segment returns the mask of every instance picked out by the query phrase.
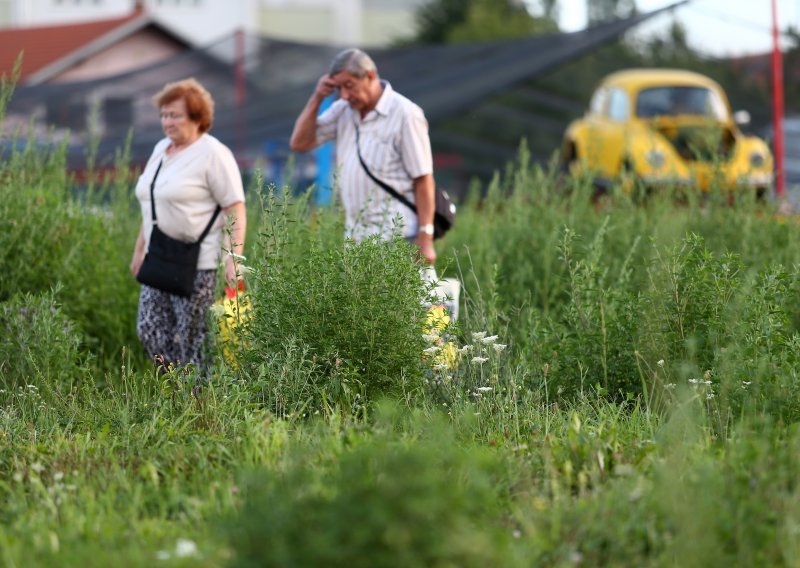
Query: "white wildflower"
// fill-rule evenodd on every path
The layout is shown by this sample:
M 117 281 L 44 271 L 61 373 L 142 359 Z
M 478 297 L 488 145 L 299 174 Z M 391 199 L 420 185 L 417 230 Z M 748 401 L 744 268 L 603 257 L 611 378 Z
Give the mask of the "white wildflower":
M 499 335 L 493 335 L 491 336 L 485 337 L 480 340 L 483 344 L 491 344 L 498 340 Z
M 705 383 L 703 384 L 709 385 L 713 384 L 711 380 L 707 380 L 703 382 Z
M 218 303 L 214 303 L 209 307 L 209 311 L 217 318 L 222 317 L 225 313 L 225 309 L 223 305 Z
M 748 386 L 753 383 L 752 382 L 752 381 L 742 381 L 742 385 L 744 386 Z
M 477 357 L 473 357 L 471 361 L 474 363 L 482 364 L 483 363 L 489 360 L 488 359 L 487 357 L 475 356 Z
M 187 539 L 179 538 L 176 543 L 175 552 L 175 556 L 179 558 L 183 558 L 198 555 L 198 550 L 197 545 L 191 540 Z
M 658 366 L 662 368 L 664 367 L 665 363 L 666 362 L 662 359 L 660 359 L 657 363 Z
M 481 386 L 483 387 L 478 387 L 476 390 L 480 392 L 489 392 L 493 390 L 493 388 L 488 386 Z
M 473 346 L 469 344 L 465 345 L 458 350 L 460 354 L 465 354 L 472 350 Z
M 439 338 L 437 335 L 433 334 L 429 334 L 425 333 L 427 334 L 422 334 L 423 339 L 428 343 L 432 343 L 438 340 Z
M 484 337 L 486 337 L 486 332 L 472 332 L 472 337 L 474 341 L 479 341 L 483 340 Z
M 438 363 L 440 364 L 436 364 L 434 367 L 435 370 L 446 370 L 448 369 L 448 365 L 443 363 Z
M 707 400 L 713 399 L 715 396 L 713 392 L 709 392 L 706 396 Z
M 60 471 L 58 471 L 53 474 L 53 480 L 57 482 L 62 480 L 64 477 L 64 473 Z
M 423 350 L 423 353 L 430 354 L 434 354 L 440 350 L 439 346 L 434 345 Z
M 31 468 L 34 472 L 38 474 L 42 472 L 44 470 L 44 466 L 40 463 L 38 462 L 34 462 L 31 466 Z
M 691 378 L 687 380 L 689 381 L 687 382 L 694 384 L 698 384 L 700 381 L 697 379 Z
M 495 352 L 499 353 L 504 350 L 507 346 L 506 344 L 495 344 L 492 346 L 495 351 Z
M 665 385 L 665 389 L 670 390 L 674 389 L 676 386 L 676 384 L 674 383 L 669 383 Z

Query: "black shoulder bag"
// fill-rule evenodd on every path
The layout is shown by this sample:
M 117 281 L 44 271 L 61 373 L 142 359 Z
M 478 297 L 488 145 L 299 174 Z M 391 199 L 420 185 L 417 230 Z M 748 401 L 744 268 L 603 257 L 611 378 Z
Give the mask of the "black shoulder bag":
M 157 289 L 183 297 L 190 297 L 193 291 L 201 243 L 209 232 L 221 210 L 220 205 L 216 208 L 212 217 L 197 241 L 188 243 L 171 238 L 160 230 L 157 224 L 155 201 L 153 193 L 156 180 L 162 166 L 160 162 L 150 186 L 152 221 L 153 225 L 150 238 L 148 251 L 137 275 L 137 280 L 141 283 Z
M 438 239 L 444 236 L 447 231 L 451 228 L 455 220 L 456 206 L 452 201 L 447 192 L 437 186 L 435 189 L 435 207 L 433 224 L 434 228 L 434 239 Z M 414 203 L 413 203 L 390 186 L 375 176 L 369 169 L 362 157 L 360 152 L 359 135 L 359 129 L 356 124 L 356 134 L 357 152 L 361 165 L 369 177 L 378 185 L 393 197 L 417 214 L 417 209 Z

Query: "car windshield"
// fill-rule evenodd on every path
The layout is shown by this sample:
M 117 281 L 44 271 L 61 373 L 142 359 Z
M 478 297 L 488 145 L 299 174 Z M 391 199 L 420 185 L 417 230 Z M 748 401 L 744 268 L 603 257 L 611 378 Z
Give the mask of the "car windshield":
M 705 87 L 666 86 L 641 90 L 637 98 L 636 107 L 636 116 L 643 117 L 689 115 L 702 116 L 724 121 L 728 119 L 728 113 L 723 102 L 717 93 Z

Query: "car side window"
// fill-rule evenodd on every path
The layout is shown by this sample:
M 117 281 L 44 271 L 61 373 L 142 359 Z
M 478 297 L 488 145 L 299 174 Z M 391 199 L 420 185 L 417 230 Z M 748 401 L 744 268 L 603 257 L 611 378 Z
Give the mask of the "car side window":
M 608 88 L 599 88 L 594 94 L 590 102 L 590 114 L 598 116 L 605 116 L 608 97 Z
M 726 106 L 719 94 L 713 91 L 709 91 L 708 106 L 708 110 L 707 114 L 721 120 L 726 120 L 728 116 L 728 111 Z
M 610 91 L 608 109 L 609 107 L 608 115 L 611 120 L 619 122 L 627 121 L 629 117 L 629 99 L 627 95 L 623 90 L 615 88 Z

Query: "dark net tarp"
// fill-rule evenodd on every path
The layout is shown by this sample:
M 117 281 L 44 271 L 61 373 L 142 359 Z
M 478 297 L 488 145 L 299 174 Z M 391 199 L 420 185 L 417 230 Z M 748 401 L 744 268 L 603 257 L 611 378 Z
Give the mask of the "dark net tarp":
M 3 130 L 6 145 L 15 132 L 42 142 L 67 138 L 69 166 L 77 170 L 85 167 L 88 148 L 98 139 L 97 163 L 100 167 L 109 166 L 131 132 L 131 162 L 137 166 L 146 162 L 155 142 L 163 136 L 151 97 L 167 82 L 193 76 L 206 86 L 215 99 L 215 120 L 211 133 L 232 149 L 245 170 L 266 162 L 285 163 L 292 126 L 316 84 L 341 46 L 304 44 L 252 36 L 232 36 L 205 48 L 190 50 L 155 65 L 122 74 L 90 81 L 18 87 L 8 108 Z M 679 2 L 662 9 L 599 25 L 580 32 L 547 35 L 517 40 L 469 44 L 399 47 L 370 50 L 382 77 L 390 81 L 395 89 L 421 106 L 430 120 L 434 154 L 483 153 L 500 158 L 506 154 L 479 140 L 437 134 L 437 122 L 460 115 L 492 95 L 558 67 L 618 37 L 645 20 L 683 3 Z M 522 119 L 511 110 L 496 107 L 497 128 Z M 300 156 L 296 167 L 309 170 L 298 177 L 313 178 L 314 164 Z M 562 128 L 563 125 L 548 124 L 547 117 L 541 117 L 541 128 Z

